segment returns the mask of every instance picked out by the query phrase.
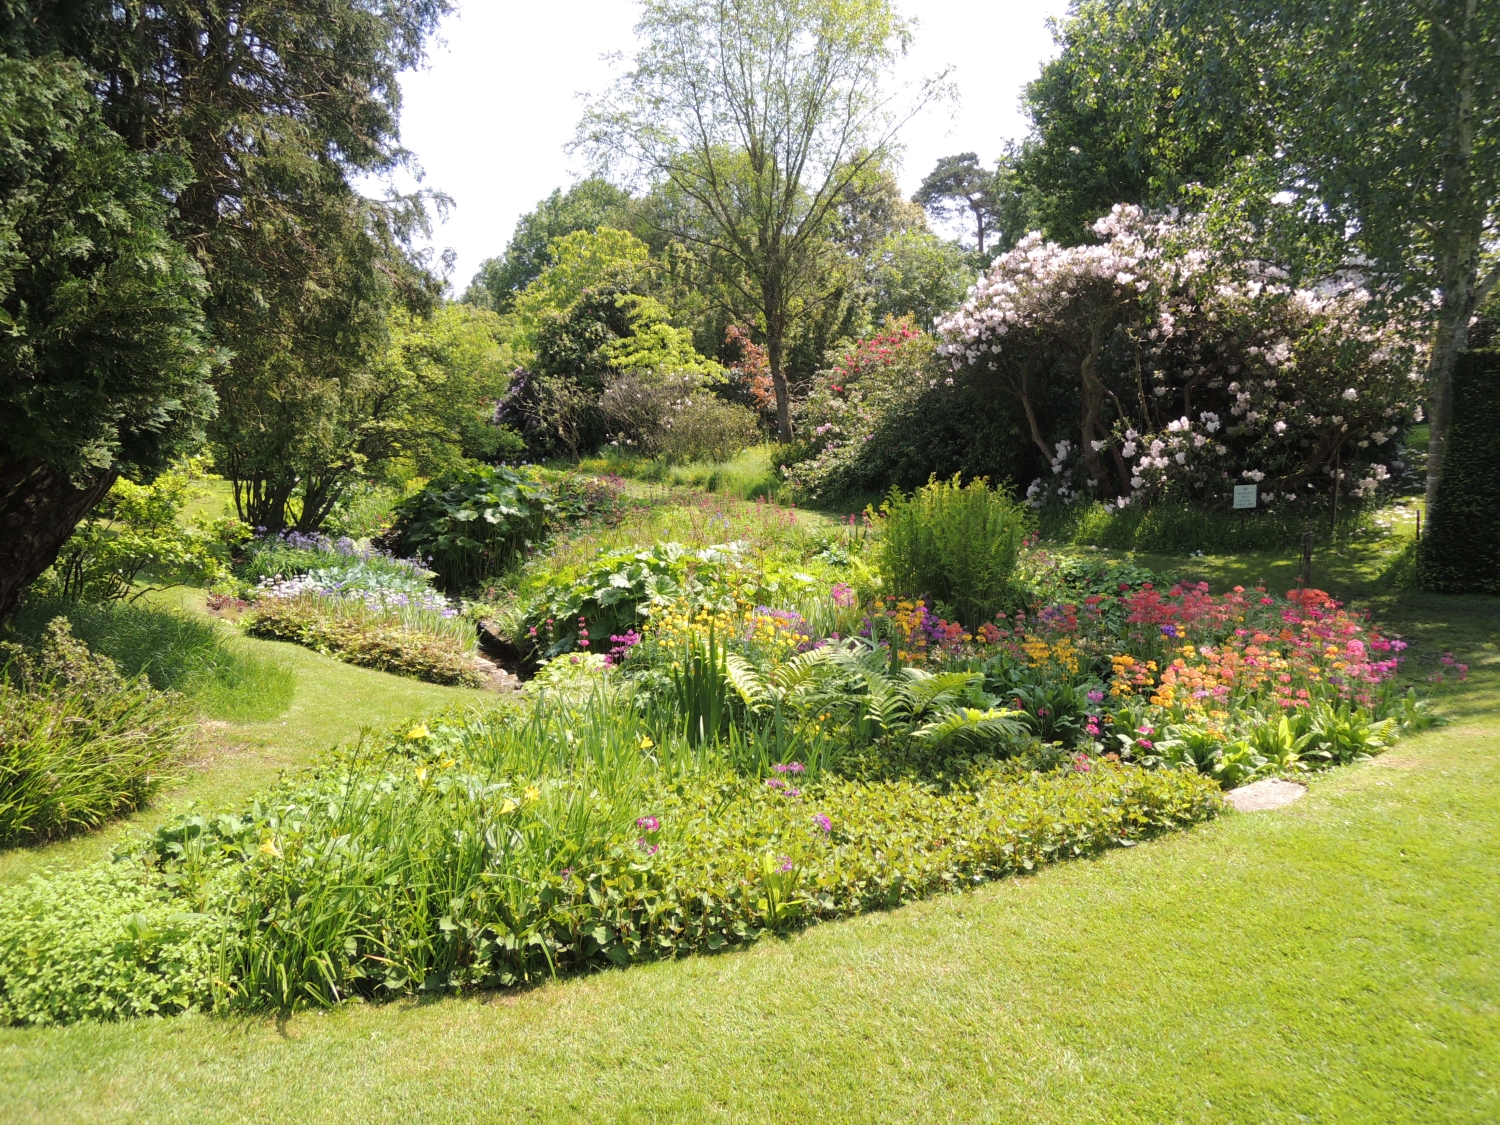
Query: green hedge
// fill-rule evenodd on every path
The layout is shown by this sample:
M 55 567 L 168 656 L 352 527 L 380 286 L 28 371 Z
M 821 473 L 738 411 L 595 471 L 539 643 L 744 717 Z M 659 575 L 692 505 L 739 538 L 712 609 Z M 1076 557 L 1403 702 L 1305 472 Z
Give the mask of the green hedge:
M 1418 553 L 1417 572 L 1419 586 L 1435 592 L 1500 594 L 1500 445 L 1494 438 L 1500 431 L 1500 349 L 1484 349 L 1460 353 L 1454 377 L 1454 408 L 1442 478 Z

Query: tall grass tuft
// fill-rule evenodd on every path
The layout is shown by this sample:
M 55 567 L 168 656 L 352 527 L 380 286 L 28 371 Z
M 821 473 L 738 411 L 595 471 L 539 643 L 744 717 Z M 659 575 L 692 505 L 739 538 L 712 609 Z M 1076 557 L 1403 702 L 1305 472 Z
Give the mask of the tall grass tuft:
M 66 618 L 57 618 L 46 628 L 41 644 L 33 649 L 7 643 L 0 654 L 0 846 L 44 840 L 99 827 L 112 817 L 138 809 L 161 784 L 167 771 L 179 757 L 189 729 L 186 710 L 179 695 L 155 690 L 144 676 L 127 680 L 107 657 L 94 655 L 72 633 Z
M 10 634 L 24 644 L 39 645 L 51 621 L 61 617 L 67 621 L 73 634 L 96 654 L 110 659 L 125 678 L 145 675 L 155 689 L 183 694 L 193 706 L 212 718 L 233 720 L 265 720 L 283 713 L 295 694 L 295 672 L 282 662 L 254 655 L 233 644 L 223 629 L 210 620 L 135 603 L 36 600 L 23 607 L 10 624 Z
M 952 480 L 940 481 L 935 478 L 909 496 L 894 487 L 879 511 L 881 534 L 876 553 L 883 574 L 896 594 L 930 597 L 950 607 L 967 626 L 974 628 L 1005 606 L 1013 595 L 1013 578 L 1028 522 L 1022 507 L 980 478 L 963 487 L 957 474 Z

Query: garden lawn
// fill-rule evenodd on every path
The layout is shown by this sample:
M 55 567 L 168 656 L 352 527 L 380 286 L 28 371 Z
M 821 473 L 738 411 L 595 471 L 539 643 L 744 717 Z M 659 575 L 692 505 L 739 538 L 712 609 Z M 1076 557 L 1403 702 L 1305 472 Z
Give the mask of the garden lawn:
M 1387 621 L 1415 632 L 1422 664 L 1449 648 L 1468 658 L 1470 681 L 1433 688 L 1457 722 L 1406 740 L 1381 758 L 1314 777 L 1308 798 L 1280 812 L 1230 815 L 1196 830 L 1018 880 L 764 943 L 748 951 L 633 968 L 513 994 L 350 1008 L 281 1018 L 184 1019 L 0 1033 L 0 1121 L 715 1121 L 1338 1122 L 1489 1122 L 1500 1119 L 1500 614 L 1500 602 L 1408 596 L 1388 599 Z
M 108 856 L 109 849 L 134 830 L 151 829 L 194 801 L 207 809 L 233 808 L 274 781 L 280 771 L 304 765 L 317 753 L 357 737 L 362 729 L 378 729 L 454 706 L 482 706 L 495 700 L 493 693 L 434 685 L 349 665 L 296 645 L 237 636 L 231 643 L 291 666 L 298 684 L 290 707 L 276 718 L 257 722 L 205 722 L 188 760 L 176 771 L 180 779 L 162 790 L 145 809 L 100 831 L 41 847 L 0 849 L 0 889 L 51 866 L 71 867 Z M 202 593 L 174 591 L 163 596 L 173 608 L 201 611 Z

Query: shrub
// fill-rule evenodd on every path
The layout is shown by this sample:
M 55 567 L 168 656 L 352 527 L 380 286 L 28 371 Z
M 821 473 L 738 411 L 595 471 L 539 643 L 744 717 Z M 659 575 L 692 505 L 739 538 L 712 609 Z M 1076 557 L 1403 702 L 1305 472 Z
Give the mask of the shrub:
M 668 417 L 661 440 L 661 453 L 671 463 L 727 461 L 762 439 L 756 416 L 748 408 L 708 395 L 696 395 Z
M 295 673 L 279 661 L 256 656 L 228 643 L 224 630 L 200 616 L 171 612 L 141 603 L 54 601 L 31 600 L 9 622 L 10 633 L 23 643 L 40 644 L 49 623 L 60 616 L 68 621 L 73 634 L 94 653 L 112 660 L 122 675 L 130 679 L 145 674 L 154 688 L 179 692 L 203 712 L 218 719 L 265 720 L 284 712 L 295 692 Z
M 66 619 L 58 618 L 49 625 L 41 645 L 33 650 L 10 644 L 3 645 L 4 665 L 0 670 L 0 845 L 55 838 L 75 831 L 97 828 L 112 817 L 139 808 L 161 784 L 166 770 L 179 758 L 189 730 L 179 696 L 154 690 L 144 676 L 132 681 L 121 677 L 110 659 L 94 655 L 72 635 Z
M 1425 535 L 1418 549 L 1417 568 L 1418 582 L 1423 588 L 1444 593 L 1480 592 L 1500 595 L 1500 461 L 1494 437 L 1500 424 L 1500 348 L 1463 352 L 1454 374 L 1454 408 L 1441 479 Z
M 533 474 L 508 467 L 477 466 L 447 475 L 397 506 L 395 526 L 391 537 L 400 552 L 420 558 L 434 569 L 443 588 L 452 591 L 479 586 L 484 580 L 502 572 L 533 543 L 541 541 L 547 529 L 551 494 Z
M 443 478 L 396 507 L 396 525 L 387 539 L 400 550 L 418 557 L 434 569 L 439 585 L 450 592 L 478 589 L 486 579 L 499 575 L 541 542 L 548 533 L 567 524 L 616 515 L 619 489 L 611 481 L 574 473 L 557 474 L 534 468 L 518 470 L 507 467 L 480 466 Z
M 288 597 L 265 597 L 256 602 L 246 618 L 246 630 L 253 635 L 300 644 L 346 662 L 441 684 L 477 686 L 482 682 L 473 662 L 473 630 L 461 616 L 448 619 L 421 610 L 404 612 L 397 608 L 373 608 L 355 599 L 324 598 L 309 592 Z
M 980 479 L 962 487 L 957 476 L 950 481 L 932 480 L 909 496 L 894 488 L 880 510 L 881 535 L 876 549 L 882 572 L 897 593 L 926 595 L 954 608 L 962 620 L 973 628 L 990 617 L 1013 597 L 1013 577 L 1026 528 L 1026 518 L 1018 505 Z
M 187 526 L 182 519 L 184 508 L 205 493 L 198 464 L 191 460 L 160 474 L 152 483 L 143 485 L 124 479 L 117 480 L 89 519 L 79 524 L 50 569 L 35 582 L 33 592 L 45 598 L 117 600 L 142 594 L 139 581 L 148 577 L 165 586 L 190 582 L 205 585 L 228 577 L 226 535 L 232 543 L 249 531 L 232 519 L 216 530 L 203 526 Z

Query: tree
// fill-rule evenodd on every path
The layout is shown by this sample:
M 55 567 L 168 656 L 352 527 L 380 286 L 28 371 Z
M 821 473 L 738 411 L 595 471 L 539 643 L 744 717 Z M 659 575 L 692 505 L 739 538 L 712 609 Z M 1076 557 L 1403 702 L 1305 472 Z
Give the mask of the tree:
M 397 0 L 372 6 L 360 0 L 245 0 L 231 5 L 212 0 L 86 0 L 67 5 L 34 0 L 10 6 L 11 22 L 0 26 L 7 52 L 20 56 L 53 50 L 77 59 L 91 71 L 104 119 L 133 152 L 180 154 L 187 172 L 172 194 L 172 231 L 195 257 L 209 286 L 203 304 L 213 340 L 226 360 L 215 381 L 226 406 L 211 429 L 217 446 L 238 451 L 225 468 L 252 474 L 235 480 L 256 492 L 267 479 L 303 490 L 302 511 L 315 513 L 329 502 L 315 474 L 263 461 L 268 450 L 316 447 L 314 432 L 329 420 L 315 411 L 298 416 L 296 406 L 329 402 L 382 347 L 392 302 L 430 308 L 436 287 L 409 246 L 425 222 L 425 196 L 367 200 L 352 187 L 356 177 L 388 174 L 409 159 L 398 140 L 399 72 L 422 59 L 425 42 L 448 7 L 446 0 Z M 305 432 L 295 440 L 277 441 L 250 429 L 268 421 Z M 263 506 L 274 525 L 287 509 L 270 495 Z
M 462 301 L 503 313 L 509 311 L 518 295 L 550 265 L 553 241 L 578 231 L 593 233 L 601 227 L 628 228 L 630 194 L 602 179 L 590 178 L 577 183 L 565 193 L 559 188 L 520 219 L 502 256 L 483 260 Z
M 1053 32 L 1060 52 L 1025 89 L 1024 102 L 1034 132 L 1018 152 L 1010 154 L 1017 181 L 1030 200 L 1035 222 L 1049 238 L 1068 247 L 1091 240 L 1093 220 L 1119 202 L 1154 207 L 1176 203 L 1187 184 L 1218 185 L 1240 156 L 1272 150 L 1272 130 L 1254 91 L 1254 66 L 1235 54 L 1241 44 L 1223 28 L 1224 39 L 1188 44 L 1177 35 L 1180 24 L 1166 0 L 1085 0 Z
M 893 63 L 907 46 L 911 31 L 887 0 L 647 0 L 636 33 L 641 44 L 632 68 L 586 114 L 577 139 L 603 170 L 621 163 L 670 188 L 690 205 L 677 209 L 673 235 L 733 263 L 728 279 L 758 311 L 776 395 L 779 437 L 791 441 L 792 423 L 786 368 L 787 346 L 801 302 L 816 291 L 836 209 L 847 188 L 869 169 L 887 161 L 897 128 L 933 90 L 899 113 L 885 85 Z
M 1010 233 L 1012 244 L 1020 232 L 1005 232 L 1005 181 L 1001 172 L 986 169 L 980 164 L 977 154 L 970 152 L 939 159 L 933 170 L 924 179 L 912 199 L 936 218 L 945 221 L 963 218 L 966 211 L 974 223 L 977 253 L 981 257 L 985 254 L 987 237 L 993 233 Z
M 169 195 L 181 190 L 186 170 L 173 158 L 132 152 L 107 123 L 89 88 L 87 72 L 70 61 L 49 54 L 36 60 L 0 56 L 0 418 L 0 619 L 15 609 L 22 590 L 52 563 L 74 529 L 122 474 L 148 478 L 198 441 L 214 404 L 208 384 L 214 360 L 203 340 L 203 276 L 195 262 L 170 235 Z
M 1195 178 L 1214 188 L 1213 204 L 1238 235 L 1240 218 L 1251 217 L 1293 271 L 1315 278 L 1351 268 L 1364 276 L 1385 310 L 1409 300 L 1424 311 L 1430 342 L 1427 376 L 1431 430 L 1427 488 L 1429 505 L 1436 506 L 1452 405 L 1452 371 L 1477 309 L 1500 282 L 1500 146 L 1493 140 L 1500 132 L 1500 7 L 1472 0 L 1355 0 L 1275 2 L 1271 0 L 1113 0 L 1083 6 L 1065 30 L 1063 54 L 1056 63 L 1101 125 L 1097 136 L 1117 151 L 1139 153 L 1156 195 Z M 1039 119 L 1040 146 L 1055 156 L 1075 149 L 1089 156 L 1089 138 Z

